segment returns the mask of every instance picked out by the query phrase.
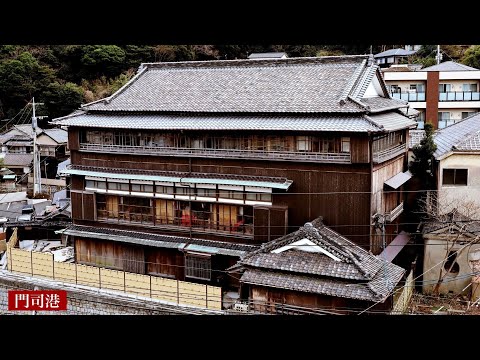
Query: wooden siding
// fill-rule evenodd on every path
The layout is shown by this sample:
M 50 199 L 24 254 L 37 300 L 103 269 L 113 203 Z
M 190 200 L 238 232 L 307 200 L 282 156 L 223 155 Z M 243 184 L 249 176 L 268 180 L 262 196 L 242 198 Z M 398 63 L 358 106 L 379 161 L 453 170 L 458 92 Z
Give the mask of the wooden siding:
M 323 216 L 325 224 L 345 235 L 353 235 L 348 237 L 359 244 L 369 246 L 369 230 L 365 225 L 370 224 L 370 164 L 325 164 L 282 162 L 274 162 L 255 160 L 248 161 L 242 160 L 220 160 L 209 158 L 184 158 L 146 157 L 130 155 L 115 155 L 95 153 L 83 153 L 72 156 L 72 163 L 86 166 L 169 171 L 187 171 L 207 173 L 229 174 L 283 177 L 293 180 L 293 184 L 286 193 L 279 192 L 273 193 L 273 204 L 287 206 L 289 210 L 288 215 L 288 232 L 296 231 L 298 227 L 319 216 Z M 202 238 L 219 239 L 219 236 L 209 235 L 201 235 Z M 152 228 L 144 231 L 157 231 Z M 132 228 L 131 224 L 124 226 Z
M 351 159 L 351 163 L 370 163 L 370 158 L 369 139 L 368 137 L 351 137 L 350 141 Z
M 146 247 L 145 251 L 146 273 L 152 275 L 177 278 L 177 268 L 183 265 L 183 261 L 177 265 L 177 254 L 180 252 L 176 249 L 167 249 Z
M 74 127 L 70 127 L 68 131 L 68 146 L 71 151 L 73 150 L 74 151 L 79 149 L 79 133 L 78 128 Z

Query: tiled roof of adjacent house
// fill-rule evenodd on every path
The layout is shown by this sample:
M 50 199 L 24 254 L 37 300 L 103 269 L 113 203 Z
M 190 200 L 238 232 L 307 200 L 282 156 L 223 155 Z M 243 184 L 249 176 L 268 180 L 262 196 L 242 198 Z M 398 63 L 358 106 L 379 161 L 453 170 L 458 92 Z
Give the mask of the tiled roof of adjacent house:
M 279 59 L 283 57 L 285 57 L 288 55 L 284 52 L 268 52 L 264 53 L 251 53 L 248 57 L 248 59 L 263 59 L 267 58 L 272 59 Z
M 223 113 L 361 113 L 365 110 L 354 101 L 349 100 L 348 96 L 353 96 L 353 90 L 361 87 L 362 79 L 368 79 L 364 72 L 370 73 L 373 65 L 367 65 L 368 56 L 364 56 L 344 56 L 257 60 L 226 60 L 210 61 L 142 64 L 142 69 L 133 79 L 117 92 L 108 98 L 84 105 L 83 109 L 91 111 L 166 112 Z
M 55 128 L 53 129 L 44 129 L 44 134 L 45 134 L 51 138 L 59 144 L 67 143 L 68 139 L 68 132 L 65 130 L 59 128 Z
M 374 57 L 375 58 L 385 57 L 398 56 L 409 56 L 414 54 L 418 51 L 414 50 L 406 50 L 401 48 L 398 48 L 394 49 L 390 49 L 380 53 L 375 54 Z
M 424 68 L 418 71 L 444 71 L 446 72 L 451 71 L 479 71 L 478 69 L 462 64 L 452 61 L 447 61 L 442 63 L 428 67 Z
M 187 247 L 192 244 L 200 246 L 218 254 L 240 256 L 250 251 L 256 250 L 259 246 L 227 242 L 199 239 L 187 237 L 154 234 L 135 231 L 131 231 L 76 225 L 72 225 L 65 230 L 65 234 L 69 234 L 75 236 L 102 239 L 106 239 L 114 241 L 133 243 L 147 246 L 182 249 Z
M 480 125 L 480 113 L 475 114 L 442 129 L 437 131 L 434 136 L 434 140 L 437 146 L 437 150 L 434 154 L 435 158 L 439 159 L 451 151 L 480 151 L 480 143 L 479 139 Z
M 453 210 L 446 214 L 440 216 L 436 219 L 426 222 L 423 227 L 423 233 L 426 234 L 442 229 L 447 229 L 452 225 L 456 225 L 456 227 L 461 228 L 464 233 L 470 233 L 476 235 L 480 235 L 480 221 L 473 220 L 470 218 L 464 215 L 454 208 Z
M 260 285 L 335 296 L 374 301 L 384 301 L 400 280 L 405 270 L 398 266 L 385 261 L 361 248 L 323 224 L 320 217 L 312 222 L 306 224 L 297 231 L 262 245 L 259 249 L 245 255 L 232 269 L 242 267 L 245 271 L 240 281 Z M 298 245 L 300 249 L 291 246 L 306 239 L 323 250 L 318 252 L 302 251 L 301 246 L 313 246 L 308 244 Z M 284 248 L 282 252 L 275 251 Z
M 22 166 L 26 167 L 30 165 L 33 160 L 33 154 L 26 154 L 6 153 L 3 159 L 3 162 L 5 167 L 16 166 Z

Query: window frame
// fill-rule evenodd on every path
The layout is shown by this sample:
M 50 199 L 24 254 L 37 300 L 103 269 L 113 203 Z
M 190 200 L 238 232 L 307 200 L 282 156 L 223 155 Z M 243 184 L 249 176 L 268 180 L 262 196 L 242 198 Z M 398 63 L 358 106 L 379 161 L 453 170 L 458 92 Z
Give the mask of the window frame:
M 443 168 L 442 171 L 442 186 L 468 186 L 468 167 L 467 169 L 463 168 Z M 465 179 L 465 183 L 457 183 L 456 178 L 457 180 L 457 171 L 465 171 L 466 173 Z M 444 173 L 447 171 L 453 171 L 453 182 L 451 183 L 445 183 L 446 174 Z

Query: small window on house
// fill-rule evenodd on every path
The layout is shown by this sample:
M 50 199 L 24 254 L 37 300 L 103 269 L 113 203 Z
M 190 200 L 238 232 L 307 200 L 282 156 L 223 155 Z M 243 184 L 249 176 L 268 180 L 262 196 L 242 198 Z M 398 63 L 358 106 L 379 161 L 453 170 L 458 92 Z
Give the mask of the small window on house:
M 211 257 L 208 255 L 205 256 L 201 255 L 187 253 L 185 256 L 185 277 L 206 280 L 211 280 Z
M 341 140 L 341 151 L 344 152 L 349 153 L 350 151 L 350 138 L 348 137 L 342 137 Z
M 473 83 L 469 83 L 471 84 L 463 84 L 462 86 L 462 90 L 465 92 L 476 92 L 477 90 L 477 84 Z
M 153 193 L 153 185 L 145 184 L 132 184 L 132 192 L 140 192 Z
M 311 147 L 312 143 L 311 142 L 311 138 L 308 136 L 297 136 L 296 143 L 298 152 L 299 151 L 311 151 Z
M 457 252 L 455 251 L 450 251 L 447 259 L 445 262 L 444 266 L 444 270 L 448 272 L 452 275 L 455 275 L 459 273 L 460 267 L 457 261 L 456 262 L 457 256 Z
M 443 185 L 467 185 L 468 175 L 468 169 L 443 169 Z
M 211 189 L 197 188 L 197 196 L 202 197 L 210 197 L 214 198 L 216 197 L 216 193 L 215 189 Z
M 124 191 L 129 191 L 129 185 L 128 183 L 124 183 L 108 182 L 108 188 L 109 190 Z

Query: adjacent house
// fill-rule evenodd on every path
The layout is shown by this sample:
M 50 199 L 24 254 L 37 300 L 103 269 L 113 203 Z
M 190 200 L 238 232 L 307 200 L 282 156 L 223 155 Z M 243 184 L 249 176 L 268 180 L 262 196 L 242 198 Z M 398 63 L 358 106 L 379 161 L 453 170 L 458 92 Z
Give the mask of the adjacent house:
M 404 269 L 368 252 L 323 224 L 321 216 L 313 221 L 307 223 L 295 232 L 264 244 L 258 249 L 246 255 L 230 270 L 243 273 L 240 279 L 242 299 L 249 299 L 250 310 L 271 313 L 281 313 L 303 308 L 330 309 L 340 313 L 355 313 L 371 307 L 370 311 L 388 311 L 392 309 L 393 290 L 402 278 Z
M 435 171 L 438 187 L 438 209 L 441 214 L 445 214 L 455 208 L 465 215 L 478 219 L 480 215 L 480 114 L 476 114 L 436 132 L 434 138 L 437 148 L 434 154 L 435 160 Z
M 461 120 L 480 110 L 480 93 L 479 88 L 480 70 L 452 61 L 448 61 L 415 71 L 410 67 L 405 66 L 402 72 L 400 67 L 395 71 L 384 71 L 383 75 L 392 97 L 408 101 L 411 106 L 420 112 L 418 119 L 418 128 L 422 129 L 425 121 L 431 122 L 435 128 L 443 128 Z
M 404 61 L 407 61 L 409 56 L 414 55 L 419 49 L 411 50 L 399 48 L 394 48 L 396 49 L 391 49 L 378 53 L 374 55 L 377 64 L 381 67 L 388 67 L 394 64 L 398 64 Z
M 247 253 L 257 249 L 261 244 L 286 235 L 311 219 L 322 215 L 324 223 L 353 242 L 377 254 L 401 231 L 401 216 L 403 209 L 403 184 L 411 177 L 406 171 L 409 130 L 417 124 L 406 115 L 408 104 L 391 98 L 372 56 L 340 56 L 334 57 L 156 63 L 142 64 L 136 76 L 110 97 L 84 105 L 80 111 L 52 122 L 68 128 L 71 163 L 62 173 L 70 175 L 73 225 L 63 232 L 74 242 L 76 261 L 80 263 L 238 288 L 238 280 L 224 272 Z M 385 235 L 375 227 L 372 219 L 381 217 L 386 223 Z
M 476 290 L 477 285 L 472 289 L 472 276 L 473 268 L 470 262 L 472 259 L 471 254 L 480 249 L 479 239 L 480 231 L 480 222 L 477 218 L 473 219 L 462 214 L 456 209 L 438 217 L 434 220 L 427 222 L 423 227 L 423 236 L 425 245 L 424 250 L 424 258 L 423 293 L 433 293 L 438 283 L 438 293 L 443 294 L 461 294 L 468 297 L 469 294 Z

